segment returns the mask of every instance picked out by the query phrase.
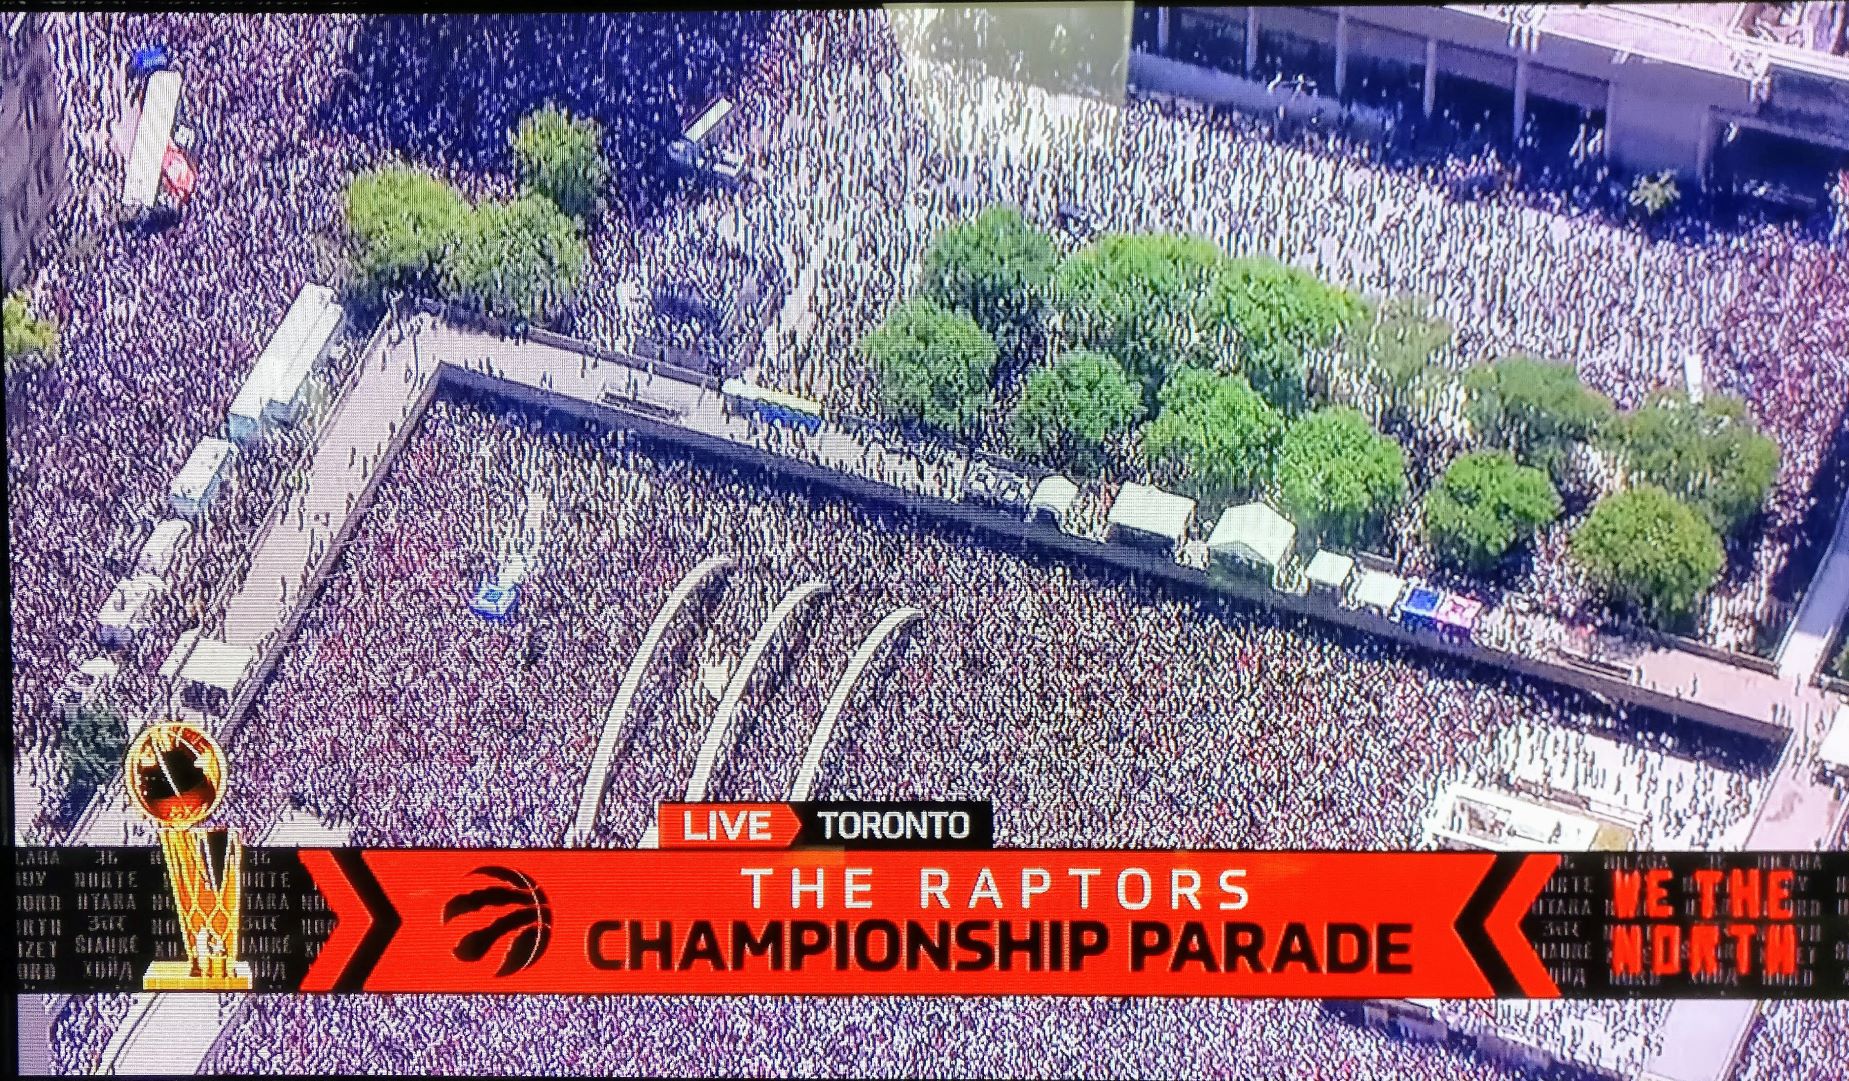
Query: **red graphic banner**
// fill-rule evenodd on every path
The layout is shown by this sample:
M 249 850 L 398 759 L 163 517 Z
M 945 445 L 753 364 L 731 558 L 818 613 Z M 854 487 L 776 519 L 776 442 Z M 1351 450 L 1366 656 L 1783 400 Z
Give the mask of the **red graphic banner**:
M 302 983 L 303 990 L 534 993 L 1154 995 L 1304 997 L 1557 997 L 1560 991 L 1520 925 L 1561 861 L 1549 854 L 1042 851 L 832 851 L 768 848 L 691 851 L 304 850 L 299 855 L 339 921 Z M 791 823 L 759 819 L 759 845 L 787 844 Z M 752 820 L 711 823 L 744 844 Z M 693 833 L 708 832 L 703 808 Z M 683 809 L 664 809 L 663 826 Z

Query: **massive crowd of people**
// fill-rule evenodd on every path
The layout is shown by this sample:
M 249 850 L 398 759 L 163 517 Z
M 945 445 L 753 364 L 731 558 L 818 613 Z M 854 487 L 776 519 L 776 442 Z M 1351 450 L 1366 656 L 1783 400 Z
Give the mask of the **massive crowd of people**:
M 58 16 L 51 25 L 74 141 L 75 193 L 53 228 L 71 243 L 38 273 L 31 296 L 63 325 L 63 362 L 8 386 L 16 753 L 48 771 L 57 741 L 49 694 L 93 650 L 90 620 L 134 549 L 131 519 L 161 517 L 167 483 L 200 436 L 220 434 L 225 407 L 299 285 L 333 275 L 342 183 L 354 171 L 399 156 L 436 171 L 477 199 L 512 191 L 506 133 L 528 109 L 553 101 L 603 122 L 618 192 L 593 228 L 593 261 L 569 328 L 613 346 L 647 335 L 687 348 L 739 350 L 750 326 L 703 336 L 700 322 L 649 309 L 656 285 L 708 291 L 746 275 L 811 314 L 771 321 L 756 375 L 849 412 L 869 412 L 871 383 L 848 349 L 905 288 L 933 229 L 997 200 L 1049 221 L 1058 202 L 1081 203 L 1111 230 L 1188 228 L 1242 251 L 1315 262 L 1332 278 L 1376 295 L 1421 293 L 1458 326 L 1457 360 L 1516 347 L 1569 358 L 1624 405 L 1681 376 L 1683 351 L 1699 351 L 1710 388 L 1742 394 L 1785 451 L 1770 524 L 1747 580 L 1721 592 L 1706 629 L 1725 642 L 1760 616 L 1848 388 L 1843 255 L 1771 233 L 1699 248 L 1651 242 L 1588 220 L 1435 196 L 1435 178 L 1267 142 L 1225 118 L 1140 100 L 1119 111 L 978 78 L 934 78 L 883 11 L 804 15 L 636 15 L 496 20 Z M 233 746 L 241 783 L 224 817 L 256 835 L 291 805 L 352 829 L 356 845 L 560 845 L 566 836 L 617 681 L 666 591 L 706 554 L 740 559 L 668 634 L 632 711 L 591 844 L 636 844 L 660 799 L 682 795 L 713 709 L 767 612 L 800 581 L 829 583 L 767 652 L 713 774 L 713 798 L 773 798 L 786 792 L 832 682 L 868 629 L 900 604 L 925 612 L 865 675 L 824 755 L 817 798 L 993 797 L 1001 843 L 1375 847 L 1419 844 L 1420 815 L 1446 779 L 1498 784 L 1531 769 L 1605 791 L 1646 815 L 1640 846 L 1733 844 L 1764 783 L 1763 763 L 1691 756 L 1661 731 L 1529 684 L 1056 561 L 1000 550 L 969 536 L 600 432 L 575 432 L 481 402 L 440 400 L 405 452 Z M 493 1072 L 1272 1075 L 1310 1058 L 1318 1076 L 1479 1077 L 1478 1061 L 1349 1029 L 1306 1004 L 1120 1001 L 416 998 L 251 999 L 207 1069 Z M 165 42 L 182 61 L 200 185 L 178 227 L 149 237 L 118 228 L 113 205 L 128 50 Z M 306 440 L 286 438 L 247 454 L 144 642 L 126 658 L 125 708 L 149 712 L 165 687 L 150 675 L 181 628 L 205 627 Z M 743 78 L 734 138 L 759 169 L 746 192 L 692 197 L 658 154 L 696 108 Z M 546 495 L 548 523 L 512 622 L 487 623 L 467 610 L 468 592 L 498 566 L 535 490 Z M 1498 1022 L 1562 1044 L 1654 1028 L 1650 1007 L 1538 1008 Z M 1802 1076 L 1828 1060 L 1795 1006 L 1770 1013 L 1751 1060 L 1769 1076 Z M 75 998 L 53 1033 L 60 1067 L 89 1068 L 127 1004 Z M 1589 765 L 1600 731 L 1618 749 Z
M 551 845 L 563 843 L 590 777 L 590 752 L 606 722 L 622 728 L 591 845 L 635 846 L 645 836 L 657 801 L 684 797 L 717 703 L 767 614 L 793 586 L 816 580 L 831 588 L 784 628 L 747 683 L 736 722 L 719 746 L 709 798 L 786 798 L 826 698 L 855 646 L 886 613 L 905 605 L 924 613 L 863 676 L 823 754 L 815 798 L 994 798 L 998 844 L 1392 848 L 1417 845 L 1434 795 L 1453 779 L 1503 788 L 1531 772 L 1644 816 L 1639 845 L 1678 848 L 1735 843 L 1766 776 L 1764 762 L 1671 753 L 1671 735 L 1531 684 L 1411 656 L 1396 647 L 992 544 L 962 531 L 781 482 L 753 468 L 697 459 L 624 433 L 569 427 L 486 401 L 440 397 L 402 454 L 327 589 L 230 752 L 267 768 L 243 780 L 225 818 L 250 830 L 296 806 L 351 830 L 361 845 Z M 712 554 L 737 560 L 669 628 L 627 717 L 606 718 L 616 685 L 659 606 L 688 569 Z M 1585 1030 L 1584 1014 L 1600 1015 L 1597 1031 L 1639 1030 L 1631 1057 L 1647 1053 L 1660 1009 L 1614 1005 L 1533 1008 L 1504 1021 L 1546 1037 Z M 504 564 L 536 498 L 546 506 L 512 621 L 488 622 L 467 608 L 472 589 Z M 379 1026 L 442 1025 L 448 1000 L 352 1005 Z M 231 1040 L 219 1049 L 227 1069 L 352 1062 L 348 1058 L 266 1059 Z M 560 1042 L 548 1069 L 605 1068 L 604 1053 Z M 637 1002 L 548 1006 L 561 1014 L 596 1012 L 621 1029 Z M 628 1069 L 713 1070 L 636 1047 Z M 929 1069 L 899 1046 L 876 1073 Z M 880 1007 L 929 1029 L 934 1004 Z M 1147 1059 L 1147 1069 L 1188 1072 L 1183 1060 Z M 287 1013 L 301 1007 L 265 999 L 253 1011 Z M 805 1072 L 814 1062 L 799 1056 L 774 1067 Z

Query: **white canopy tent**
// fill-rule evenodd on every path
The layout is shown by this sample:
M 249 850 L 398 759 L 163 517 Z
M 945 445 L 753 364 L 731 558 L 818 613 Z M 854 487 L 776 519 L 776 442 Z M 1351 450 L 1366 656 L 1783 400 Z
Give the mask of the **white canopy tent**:
M 1046 477 L 1036 486 L 1030 502 L 1030 517 L 1036 519 L 1046 518 L 1057 525 L 1062 525 L 1076 500 L 1079 490 L 1075 483 L 1062 475 L 1054 474 Z
M 1320 548 L 1312 558 L 1306 570 L 1306 577 L 1312 586 L 1331 590 L 1339 593 L 1346 588 L 1354 574 L 1355 562 L 1351 557 Z
M 192 525 L 183 519 L 167 519 L 154 528 L 139 554 L 136 568 L 138 573 L 161 577 L 165 576 L 181 548 L 186 544 L 192 533 Z
M 232 444 L 220 439 L 206 438 L 201 440 L 171 484 L 170 497 L 174 512 L 189 517 L 199 514 L 209 507 L 229 466 L 234 450 Z
M 234 440 L 245 441 L 260 433 L 266 419 L 274 423 L 288 423 L 294 419 L 302 393 L 314 369 L 328 349 L 345 316 L 334 290 L 311 282 L 302 287 L 263 350 L 228 413 L 228 433 Z
M 1390 614 L 1407 587 L 1404 579 L 1389 573 L 1371 570 L 1363 570 L 1357 582 L 1353 597 L 1355 604 L 1371 608 Z
M 165 583 L 159 578 L 149 575 L 137 575 L 119 582 L 96 615 L 98 639 L 105 644 L 125 644 L 150 623 L 150 606 L 154 598 L 166 589 Z
M 1228 558 L 1269 568 L 1276 572 L 1288 563 L 1296 535 L 1295 525 L 1265 503 L 1254 502 L 1225 510 L 1208 540 L 1208 552 L 1217 559 Z
M 1145 545 L 1158 544 L 1172 552 L 1186 541 L 1196 505 L 1195 500 L 1145 485 L 1125 483 L 1107 513 L 1107 538 L 1113 541 Z
M 1819 746 L 1817 754 L 1823 770 L 1849 778 L 1849 705 L 1838 706 L 1830 728 Z

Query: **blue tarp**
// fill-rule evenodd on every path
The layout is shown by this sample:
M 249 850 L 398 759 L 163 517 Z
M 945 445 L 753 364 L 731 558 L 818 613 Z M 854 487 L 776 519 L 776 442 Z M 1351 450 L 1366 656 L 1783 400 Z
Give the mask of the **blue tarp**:
M 1438 591 L 1423 587 L 1410 590 L 1400 608 L 1400 618 L 1402 622 L 1418 626 L 1434 626 L 1437 613 L 1442 602 L 1442 596 Z
M 138 78 L 169 68 L 171 64 L 171 56 L 166 46 L 147 46 L 136 50 L 133 54 L 131 64 L 131 73 Z
M 518 585 L 504 587 L 492 581 L 485 580 L 471 599 L 470 607 L 473 612 L 487 620 L 498 621 L 509 617 L 517 602 Z

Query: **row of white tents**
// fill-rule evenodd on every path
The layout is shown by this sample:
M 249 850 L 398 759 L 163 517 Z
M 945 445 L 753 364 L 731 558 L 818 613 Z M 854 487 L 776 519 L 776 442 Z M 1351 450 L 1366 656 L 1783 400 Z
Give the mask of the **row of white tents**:
M 127 648 L 151 625 L 157 600 L 170 590 L 169 570 L 185 551 L 195 533 L 195 525 L 213 506 L 236 462 L 239 447 L 297 419 L 312 374 L 327 355 L 345 317 L 333 290 L 311 282 L 300 290 L 228 410 L 226 438 L 203 437 L 169 483 L 169 517 L 154 526 L 144 542 L 132 572 L 119 581 L 96 614 L 95 636 L 106 649 Z M 188 631 L 174 645 L 160 671 L 163 678 L 178 679 L 189 694 L 200 693 L 209 699 L 229 694 L 255 661 L 251 651 Z M 58 702 L 68 708 L 82 706 L 107 690 L 119 667 L 106 656 L 87 661 L 64 683 Z

